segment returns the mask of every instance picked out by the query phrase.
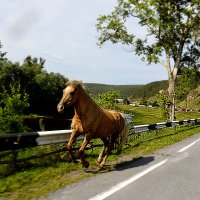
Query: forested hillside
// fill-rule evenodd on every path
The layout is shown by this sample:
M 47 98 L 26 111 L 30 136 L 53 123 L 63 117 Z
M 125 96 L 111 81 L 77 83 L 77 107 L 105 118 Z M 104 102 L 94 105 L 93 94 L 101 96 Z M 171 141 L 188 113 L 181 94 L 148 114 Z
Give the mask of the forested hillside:
M 144 85 L 107 85 L 103 84 L 87 83 L 85 84 L 91 94 L 94 95 L 112 90 L 118 90 L 120 93 L 121 98 L 145 98 L 145 99 L 153 96 L 157 94 L 160 90 L 164 90 L 167 89 L 167 81 L 157 81 Z
M 95 96 L 98 94 L 106 92 L 113 90 L 118 90 L 120 92 L 120 96 L 123 97 L 130 97 L 133 93 L 134 95 L 135 91 L 143 87 L 143 85 L 109 85 L 103 84 L 91 83 L 87 83 L 85 84 L 90 93 Z

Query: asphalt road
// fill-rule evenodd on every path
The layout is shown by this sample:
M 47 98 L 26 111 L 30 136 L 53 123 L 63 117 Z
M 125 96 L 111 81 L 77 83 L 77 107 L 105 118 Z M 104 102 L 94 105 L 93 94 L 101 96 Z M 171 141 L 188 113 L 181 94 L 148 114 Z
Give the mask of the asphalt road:
M 49 200 L 98 200 L 102 199 L 111 200 L 153 200 L 200 200 L 200 133 L 188 139 L 164 149 L 157 151 L 154 155 L 149 155 L 118 169 L 115 171 L 100 174 L 58 190 L 48 196 Z

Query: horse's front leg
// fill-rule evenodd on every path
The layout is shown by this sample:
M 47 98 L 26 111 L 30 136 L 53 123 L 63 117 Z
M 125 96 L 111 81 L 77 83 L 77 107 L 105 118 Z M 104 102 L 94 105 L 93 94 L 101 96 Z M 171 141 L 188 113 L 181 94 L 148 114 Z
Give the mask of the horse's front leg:
M 79 150 L 79 154 L 82 165 L 86 168 L 90 167 L 89 166 L 89 162 L 85 160 L 84 153 L 84 151 L 87 145 L 90 141 L 91 138 L 90 138 L 86 133 L 82 144 L 81 145 L 80 149 Z
M 72 130 L 72 132 L 70 136 L 70 138 L 67 145 L 66 144 L 67 149 L 69 152 L 70 158 L 74 161 L 72 162 L 77 163 L 77 161 L 73 153 L 72 148 L 73 143 L 75 142 L 78 135 L 76 131 L 74 130 Z

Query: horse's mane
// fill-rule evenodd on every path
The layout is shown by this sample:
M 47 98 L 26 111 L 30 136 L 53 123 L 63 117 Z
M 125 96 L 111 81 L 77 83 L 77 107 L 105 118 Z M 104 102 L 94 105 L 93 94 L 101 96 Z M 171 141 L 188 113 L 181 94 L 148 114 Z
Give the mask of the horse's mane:
M 69 80 L 66 84 L 66 86 L 70 85 L 76 88 L 77 86 L 81 85 L 82 86 L 83 85 L 82 81 L 72 80 L 70 82 Z
M 70 85 L 74 87 L 75 88 L 79 87 L 80 86 L 85 92 L 85 93 L 89 95 L 86 88 L 85 84 L 81 81 L 75 80 L 70 80 L 72 81 L 68 81 L 66 84 L 66 86 L 69 86 Z

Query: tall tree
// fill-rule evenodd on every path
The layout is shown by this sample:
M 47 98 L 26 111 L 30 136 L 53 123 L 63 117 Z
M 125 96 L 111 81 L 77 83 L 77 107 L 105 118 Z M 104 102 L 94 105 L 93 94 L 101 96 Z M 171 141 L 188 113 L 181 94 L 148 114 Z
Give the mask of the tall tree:
M 200 26 L 200 0 L 181 0 L 177 1 L 171 0 L 118 0 L 118 4 L 110 15 L 104 15 L 97 18 L 98 22 L 96 26 L 99 33 L 98 43 L 101 47 L 106 41 L 110 41 L 113 43 L 120 43 L 133 46 L 136 54 L 142 56 L 142 60 L 147 60 L 148 64 L 155 63 L 159 63 L 166 68 L 168 75 L 168 93 L 170 105 L 170 120 L 174 120 L 175 114 L 174 107 L 175 109 L 175 83 L 178 71 L 181 67 L 183 62 L 187 60 L 188 61 L 189 55 L 192 55 L 190 62 L 196 62 L 200 56 L 199 32 Z M 130 26 L 130 18 L 137 18 L 139 25 L 146 27 L 146 33 L 145 38 L 140 38 L 129 31 L 133 30 Z
M 7 52 L 3 52 L 0 50 L 0 62 L 1 61 L 5 59 L 6 59 L 5 56 Z M 3 47 L 0 41 L 0 49 L 2 48 Z

